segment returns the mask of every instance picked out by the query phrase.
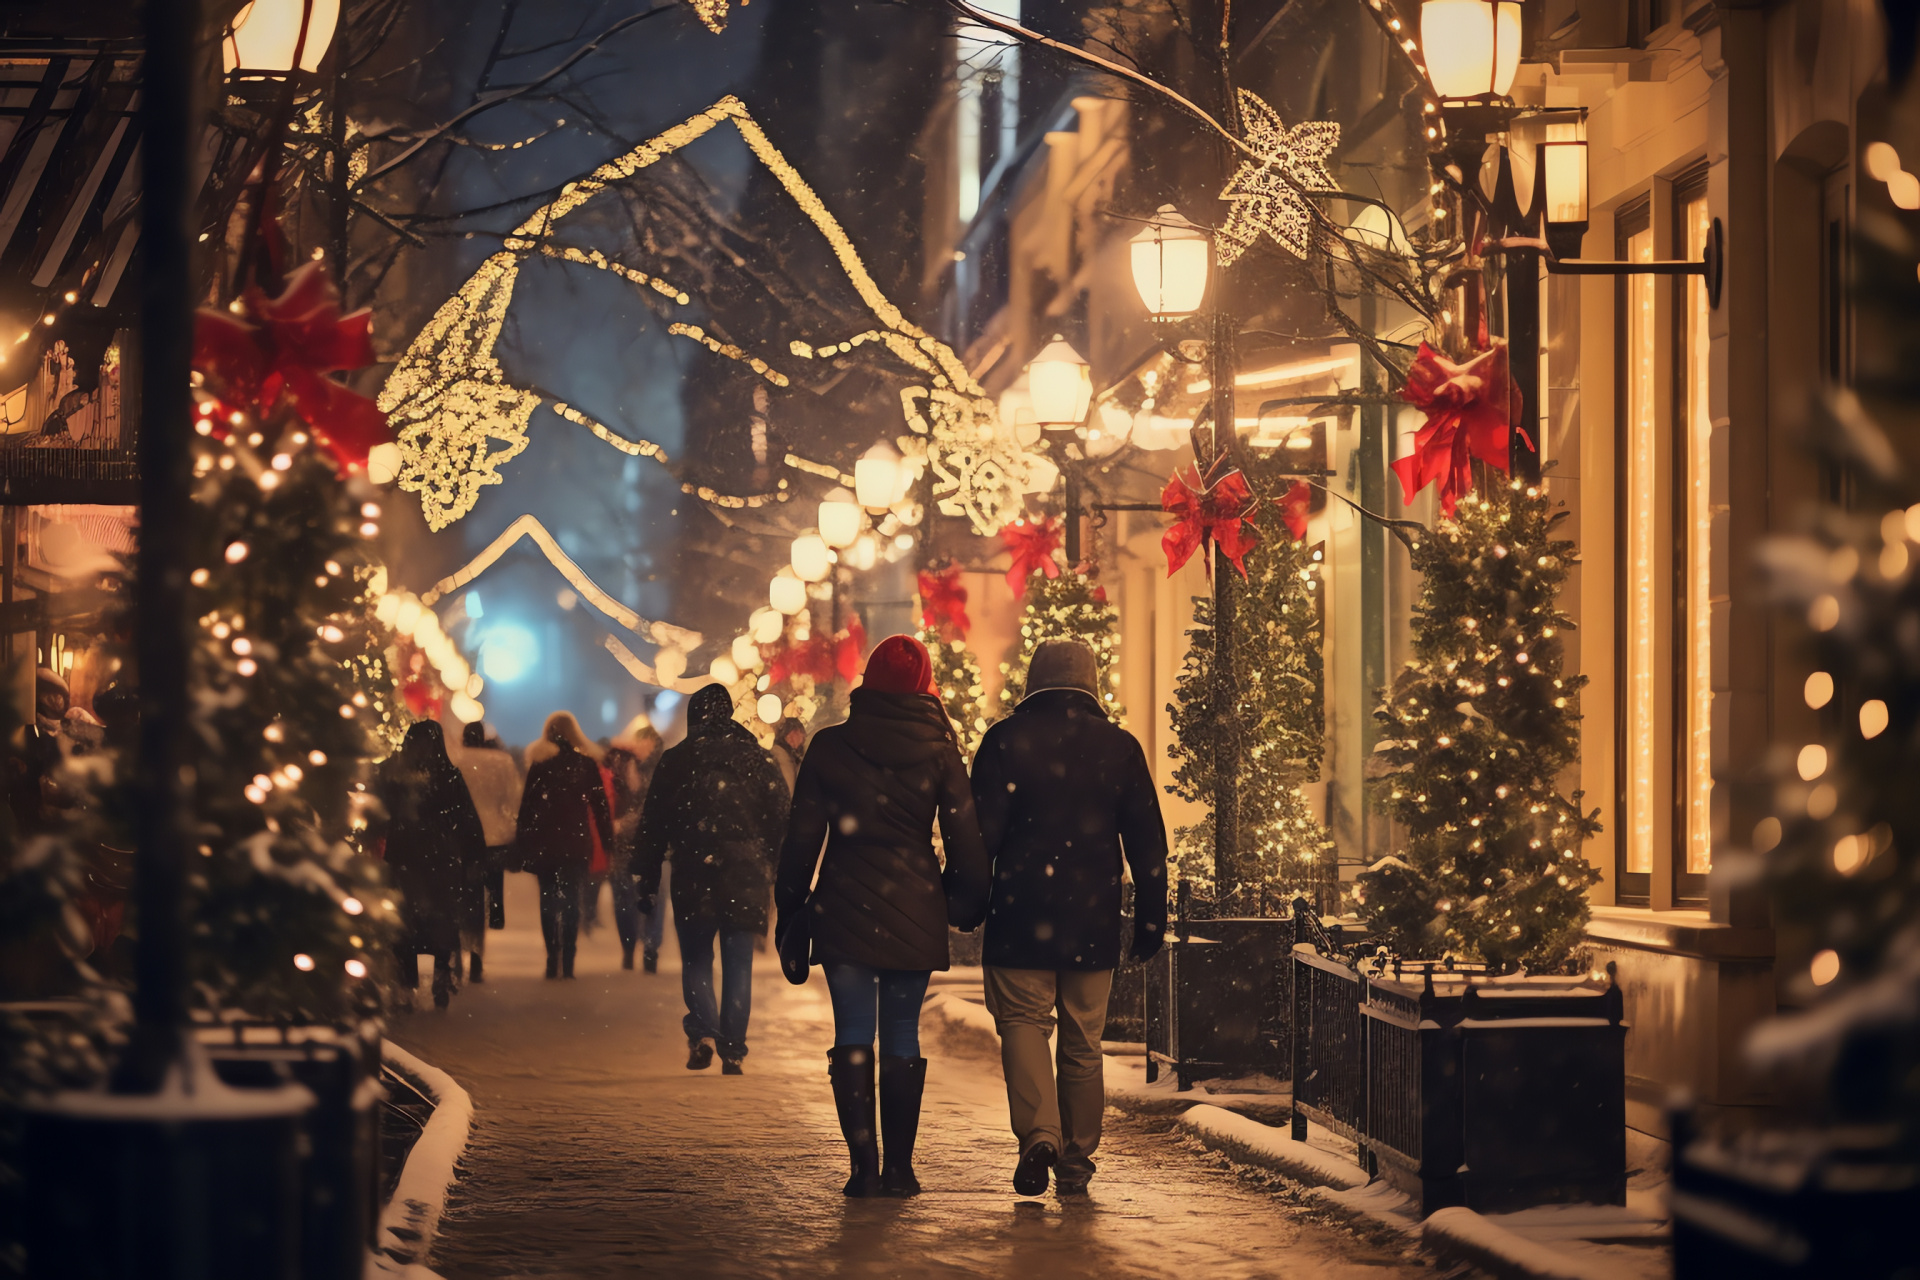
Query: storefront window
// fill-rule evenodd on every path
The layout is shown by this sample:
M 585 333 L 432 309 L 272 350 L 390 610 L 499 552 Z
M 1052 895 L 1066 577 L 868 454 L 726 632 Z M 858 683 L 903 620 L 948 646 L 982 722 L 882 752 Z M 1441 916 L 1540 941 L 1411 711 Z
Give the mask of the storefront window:
M 1656 276 L 1624 276 L 1620 287 L 1623 391 L 1620 483 L 1622 559 L 1621 606 L 1621 763 L 1622 815 L 1620 845 L 1621 897 L 1645 901 L 1662 816 L 1657 792 L 1661 718 L 1659 598 L 1665 583 L 1659 524 L 1660 447 L 1657 399 Z M 1618 218 L 1621 257 L 1637 262 L 1655 258 L 1653 228 L 1645 205 Z
M 1711 443 L 1709 301 L 1702 277 L 1686 277 L 1682 305 L 1682 356 L 1686 542 L 1686 730 L 1684 859 L 1676 886 L 1677 899 L 1704 898 L 1704 879 L 1712 863 L 1712 725 L 1713 703 L 1712 666 L 1713 592 L 1711 562 L 1713 512 Z M 1685 257 L 1696 262 L 1704 258 L 1711 221 L 1703 175 L 1678 189 L 1676 204 Z

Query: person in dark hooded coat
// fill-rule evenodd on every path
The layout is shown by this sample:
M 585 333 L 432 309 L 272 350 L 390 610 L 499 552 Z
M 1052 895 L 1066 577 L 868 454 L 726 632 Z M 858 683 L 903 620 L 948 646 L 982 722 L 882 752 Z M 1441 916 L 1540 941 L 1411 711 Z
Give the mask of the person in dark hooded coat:
M 751 1007 L 751 973 L 755 939 L 765 933 L 773 863 L 787 816 L 787 791 L 776 764 L 748 730 L 733 719 L 733 697 L 723 685 L 707 685 L 689 699 L 687 739 L 662 754 L 645 799 L 633 869 L 640 909 L 652 912 L 665 859 L 672 857 L 671 899 L 681 955 L 690 1071 L 709 1067 L 717 1047 L 725 1074 L 741 1074 Z M 716 938 L 721 952 L 722 992 L 716 1005 L 713 977 L 713 955 Z
M 447 754 L 442 726 L 429 720 L 410 725 L 399 752 L 380 766 L 373 789 L 386 811 L 385 859 L 394 884 L 401 894 L 402 933 L 396 944 L 398 980 L 409 1004 L 419 980 L 418 954 L 433 955 L 433 997 L 436 1008 L 447 1008 L 455 983 L 453 964 L 459 945 L 462 908 L 470 868 L 484 863 L 487 847 L 483 826 L 464 779 Z
M 913 1195 L 920 1190 L 911 1165 L 928 1060 L 919 1054 L 918 1021 L 931 971 L 949 969 L 948 924 L 975 928 L 985 911 L 990 873 L 964 765 L 945 710 L 933 690 L 930 655 L 920 641 L 895 635 L 875 646 L 846 722 L 817 732 L 799 770 L 776 891 L 782 938 L 803 917 L 812 940 L 812 959 L 825 969 L 836 1018 L 829 1074 L 853 1169 L 846 1195 Z M 886 1163 L 881 1168 L 875 1128 L 875 1037 L 879 1042 L 879 1109 Z M 943 871 L 930 839 L 937 819 L 947 861 Z
M 540 882 L 541 926 L 547 950 L 546 978 L 573 978 L 583 884 L 590 868 L 596 835 L 603 847 L 612 847 L 615 836 L 612 815 L 599 766 L 600 749 L 587 739 L 572 713 L 557 710 L 547 718 L 540 741 L 528 748 L 529 765 L 518 819 L 516 841 L 522 863 Z

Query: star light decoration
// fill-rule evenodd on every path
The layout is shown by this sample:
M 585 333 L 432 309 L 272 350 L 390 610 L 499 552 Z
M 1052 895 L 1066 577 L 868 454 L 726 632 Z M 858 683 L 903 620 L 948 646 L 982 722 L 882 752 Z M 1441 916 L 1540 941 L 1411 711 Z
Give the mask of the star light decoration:
M 880 327 L 818 346 L 794 338 L 787 348 L 799 360 L 830 359 L 872 342 L 913 372 L 919 383 L 902 392 L 903 418 L 911 433 L 897 440 L 909 463 L 934 469 L 934 495 L 945 514 L 967 517 L 978 534 L 992 534 L 1017 512 L 1025 493 L 1052 474 L 1045 458 L 1022 447 L 956 352 L 908 320 L 877 287 L 844 229 L 735 96 L 729 96 L 565 186 L 558 197 L 523 221 L 417 335 L 383 388 L 378 404 L 388 413 L 401 451 L 398 487 L 419 495 L 430 529 L 439 530 L 467 515 L 484 487 L 501 483 L 500 467 L 528 447 L 527 425 L 542 396 L 507 383 L 494 352 L 523 259 L 535 254 L 611 272 L 685 307 L 693 298 L 670 282 L 608 259 L 601 251 L 556 247 L 548 240 L 556 223 L 605 190 L 685 147 L 723 123 L 730 124 L 825 240 L 845 276 Z M 766 361 L 691 324 L 675 322 L 667 332 L 696 342 L 716 356 L 745 364 L 776 389 L 786 390 L 791 380 Z M 623 452 L 668 463 L 657 444 L 621 437 L 568 405 L 554 405 L 555 411 Z M 757 505 L 767 497 L 737 498 L 702 491 L 697 496 L 720 505 Z
M 1307 258 L 1312 244 L 1313 210 L 1303 192 L 1336 189 L 1325 160 L 1339 142 L 1339 124 L 1329 121 L 1308 121 L 1287 130 L 1280 116 L 1258 96 L 1242 88 L 1238 97 L 1246 142 L 1260 157 L 1244 161 L 1220 196 L 1231 208 L 1217 235 L 1217 256 L 1221 267 L 1232 265 L 1264 233 L 1297 258 Z

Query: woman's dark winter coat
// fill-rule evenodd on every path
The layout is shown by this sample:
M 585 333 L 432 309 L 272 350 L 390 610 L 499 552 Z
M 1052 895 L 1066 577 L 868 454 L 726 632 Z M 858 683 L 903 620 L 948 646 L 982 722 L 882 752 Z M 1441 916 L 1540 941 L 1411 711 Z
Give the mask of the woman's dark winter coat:
M 540 875 L 571 870 L 584 876 L 592 859 L 596 832 L 605 847 L 612 847 L 614 830 L 603 779 L 597 762 L 568 743 L 541 740 L 528 751 L 530 761 L 517 824 L 516 849 L 524 870 Z
M 373 791 L 386 809 L 385 858 L 393 882 L 402 894 L 403 935 L 399 951 L 443 955 L 460 947 L 459 928 L 468 868 L 483 864 L 487 853 L 484 831 L 464 779 L 446 752 L 441 725 L 423 720 L 410 726 L 400 751 L 380 766 Z
M 645 799 L 633 869 L 641 898 L 650 900 L 658 891 L 663 861 L 671 855 L 675 866 L 670 893 L 674 912 L 681 921 L 712 921 L 726 929 L 765 932 L 773 864 L 787 816 L 787 791 L 776 764 L 748 730 L 732 718 L 732 698 L 725 688 L 713 684 L 697 691 L 689 702 L 687 739 L 662 754 Z
M 984 964 L 1017 969 L 1098 970 L 1115 968 L 1120 957 L 1122 851 L 1135 883 L 1134 955 L 1151 954 L 1164 935 L 1167 909 L 1166 837 L 1152 774 L 1138 740 L 1108 719 L 1092 693 L 1057 687 L 1032 694 L 1011 715 L 988 730 L 975 759 L 972 782 L 983 837 L 992 862 L 992 889 L 983 948 Z
M 783 922 L 806 906 L 816 962 L 845 962 L 883 969 L 942 970 L 949 968 L 948 926 L 976 927 L 985 904 L 988 867 L 964 766 L 942 705 L 932 695 L 853 691 L 849 721 L 815 734 L 798 775 L 775 896 Z M 944 874 L 932 847 L 931 832 L 937 816 L 947 857 Z M 808 900 L 817 862 L 820 876 Z

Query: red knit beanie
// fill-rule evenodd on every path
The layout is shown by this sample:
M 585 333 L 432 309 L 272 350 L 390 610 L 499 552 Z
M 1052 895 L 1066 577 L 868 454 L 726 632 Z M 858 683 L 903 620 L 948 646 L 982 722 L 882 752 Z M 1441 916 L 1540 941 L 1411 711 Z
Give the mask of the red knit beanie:
M 931 659 L 924 645 L 912 636 L 895 635 L 882 640 L 867 658 L 862 687 L 877 692 L 890 693 L 934 694 Z

